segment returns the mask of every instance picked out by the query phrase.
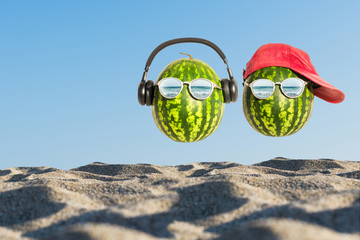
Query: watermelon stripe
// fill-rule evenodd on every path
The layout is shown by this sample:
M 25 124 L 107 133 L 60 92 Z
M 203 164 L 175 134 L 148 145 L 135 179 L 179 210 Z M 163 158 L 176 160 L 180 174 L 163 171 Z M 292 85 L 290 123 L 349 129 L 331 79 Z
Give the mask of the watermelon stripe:
M 305 107 L 307 104 L 306 98 L 304 102 L 304 100 L 303 96 L 300 96 L 297 102 L 297 108 L 295 108 L 297 115 L 294 122 L 293 127 L 289 132 L 289 134 L 292 134 L 296 132 L 300 129 L 302 128 L 302 126 L 301 122 L 303 119 L 305 112 Z
M 202 66 L 203 65 L 199 63 L 195 63 L 196 65 L 197 70 L 198 68 L 199 74 L 198 76 L 197 74 L 197 78 L 199 78 L 199 76 L 205 76 L 203 77 L 207 76 L 205 70 L 206 69 Z
M 207 112 L 209 112 L 209 115 L 207 115 L 207 120 L 208 126 L 207 131 L 204 131 L 204 135 L 205 137 L 209 136 L 215 129 L 213 128 L 219 124 L 217 124 L 217 120 L 219 113 L 219 106 L 218 104 L 219 100 L 215 101 L 214 101 L 216 94 L 214 90 L 212 97 L 212 98 L 207 99 Z M 221 116 L 222 118 L 222 115 Z
M 256 109 L 259 109 L 259 106 L 263 100 L 257 101 L 255 100 L 257 99 L 252 99 L 250 103 L 251 105 L 251 114 L 255 116 L 253 119 L 254 124 L 258 127 L 260 132 L 265 134 L 268 133 L 269 135 L 272 129 L 270 129 L 266 128 L 265 123 L 264 125 L 265 120 L 258 116 L 260 112 L 256 111 Z M 254 98 L 253 95 L 252 98 Z
M 163 123 L 169 120 L 168 112 L 162 111 L 162 113 L 163 119 L 159 119 L 164 129 L 166 129 L 166 133 L 173 138 L 177 137 L 177 136 L 174 131 L 173 127 L 171 125 L 167 125 Z M 167 103 L 166 105 L 167 100 L 163 99 L 166 101 L 163 101 L 162 109 L 166 109 L 166 107 Z
M 209 126 L 205 132 L 204 130 L 204 137 L 207 137 L 212 134 L 215 129 L 214 126 L 217 126 L 219 124 L 218 119 L 219 110 L 219 106 L 217 102 L 216 101 L 214 105 L 211 105 L 211 109 L 214 110 L 214 111 L 210 113 L 210 121 L 208 118 L 208 126 Z
M 311 104 L 307 104 L 305 105 L 305 109 L 304 118 L 302 122 L 301 121 L 302 126 L 305 125 L 305 124 L 309 118 L 311 113 L 310 109 L 311 111 L 312 109 L 313 101 L 311 101 Z M 309 91 L 306 91 L 305 93 L 307 98 L 311 97 L 308 95 L 310 95 Z
M 171 139 L 175 140 L 174 136 L 171 133 L 168 127 L 169 126 L 167 126 L 163 124 L 164 120 L 164 117 L 162 113 L 158 114 L 158 116 L 155 116 L 156 108 L 159 108 L 156 106 L 160 106 L 160 108 L 163 104 L 163 102 L 161 98 L 154 98 L 154 102 L 152 108 L 153 117 L 155 120 L 155 122 L 158 127 L 161 131 L 162 132 L 166 135 L 168 135 Z M 154 91 L 158 91 L 157 89 Z
M 214 119 L 214 123 L 213 123 L 210 125 L 211 133 L 205 136 L 208 136 L 214 132 L 216 128 L 217 125 L 218 127 L 220 123 L 222 119 L 222 118 L 218 116 L 223 116 L 224 110 L 224 105 L 223 107 L 219 107 L 219 102 L 223 102 L 224 101 L 220 98 L 220 94 L 223 93 L 219 90 L 216 90 L 215 98 L 216 100 L 216 96 L 220 99 L 221 99 L 220 101 L 216 101 L 215 103 L 215 107 L 214 114 L 215 115 Z
M 183 101 L 180 99 L 172 99 L 175 101 L 168 101 L 167 99 L 166 109 L 168 109 L 168 111 L 166 111 L 166 113 L 168 117 L 168 121 L 171 122 L 170 127 L 173 132 L 177 137 L 183 141 L 186 139 L 186 134 L 181 125 L 182 123 L 183 122 L 179 121 L 180 117 L 179 115 L 179 111 L 183 105 L 179 104 Z M 186 89 L 183 89 L 183 91 L 186 91 Z
M 195 140 L 197 141 L 206 137 L 207 132 L 208 134 L 210 122 L 214 119 L 211 116 L 211 114 L 212 106 L 205 102 L 207 100 L 204 100 L 203 107 L 203 111 L 202 113 L 204 117 L 203 118 L 202 125 L 204 129 L 205 130 L 201 132 Z

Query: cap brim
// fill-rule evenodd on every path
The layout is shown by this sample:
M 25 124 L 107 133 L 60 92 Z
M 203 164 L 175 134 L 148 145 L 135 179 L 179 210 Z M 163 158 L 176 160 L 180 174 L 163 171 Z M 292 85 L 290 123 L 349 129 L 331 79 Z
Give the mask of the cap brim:
M 317 75 L 311 73 L 305 72 L 295 71 L 307 78 L 311 81 L 321 86 L 322 87 L 315 88 L 314 91 L 314 95 L 322 99 L 331 103 L 338 103 L 342 102 L 345 98 L 345 97 L 344 93 L 335 87 L 333 86 Z

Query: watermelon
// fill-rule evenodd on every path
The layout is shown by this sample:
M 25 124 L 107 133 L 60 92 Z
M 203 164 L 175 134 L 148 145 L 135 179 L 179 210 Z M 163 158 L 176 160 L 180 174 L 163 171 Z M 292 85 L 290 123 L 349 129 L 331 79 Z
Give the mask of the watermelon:
M 169 99 L 165 98 L 161 95 L 157 86 L 155 87 L 152 108 L 152 114 L 155 122 L 160 131 L 173 140 L 179 142 L 194 142 L 202 140 L 209 136 L 216 130 L 220 123 L 223 116 L 224 108 L 224 100 L 222 90 L 214 88 L 211 96 L 204 100 L 198 100 L 192 97 L 188 89 L 189 85 L 184 84 L 181 94 L 173 99 Z M 177 78 L 184 82 L 189 82 L 194 79 L 201 78 L 208 79 L 219 86 L 222 86 L 218 76 L 210 66 L 201 60 L 190 58 L 185 58 L 176 60 L 165 67 L 158 77 L 157 82 L 164 78 L 171 77 Z
M 311 84 L 307 84 L 302 95 L 297 98 L 288 98 L 281 92 L 280 85 L 276 85 L 275 90 L 272 96 L 266 99 L 260 100 L 253 95 L 250 87 L 244 86 L 243 97 L 243 109 L 245 117 L 251 126 L 257 131 L 264 135 L 277 137 L 280 136 L 287 136 L 295 133 L 301 129 L 308 121 L 312 112 L 314 96 L 312 86 Z M 288 68 L 275 66 L 260 69 L 250 74 L 246 80 L 246 82 L 250 83 L 257 79 L 268 79 L 274 82 L 281 82 L 286 79 L 295 77 L 308 81 L 307 79 Z

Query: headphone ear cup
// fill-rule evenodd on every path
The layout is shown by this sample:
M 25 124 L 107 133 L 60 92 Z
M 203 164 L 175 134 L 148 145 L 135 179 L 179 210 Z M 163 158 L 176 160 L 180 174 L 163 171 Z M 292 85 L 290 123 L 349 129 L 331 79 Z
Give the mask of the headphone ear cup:
M 145 89 L 146 81 L 141 81 L 138 87 L 138 101 L 140 105 L 145 105 Z
M 225 103 L 229 103 L 231 102 L 230 89 L 230 81 L 227 79 L 222 79 L 221 81 L 222 89 L 224 100 Z
M 154 84 L 152 80 L 150 80 L 146 82 L 145 89 L 145 104 L 148 106 L 152 105 L 152 103 L 154 96 Z
M 231 97 L 231 102 L 236 102 L 238 98 L 238 88 L 237 81 L 234 79 L 232 79 L 229 84 L 229 88 Z

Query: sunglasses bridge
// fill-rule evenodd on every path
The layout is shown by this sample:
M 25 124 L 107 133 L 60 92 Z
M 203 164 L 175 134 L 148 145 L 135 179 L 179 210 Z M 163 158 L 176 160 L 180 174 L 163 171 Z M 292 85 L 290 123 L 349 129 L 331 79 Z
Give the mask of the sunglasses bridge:
M 218 89 L 221 90 L 223 89 L 214 83 L 210 81 L 209 81 L 213 87 Z M 184 84 L 190 85 L 191 84 L 191 80 L 190 82 L 181 82 Z

